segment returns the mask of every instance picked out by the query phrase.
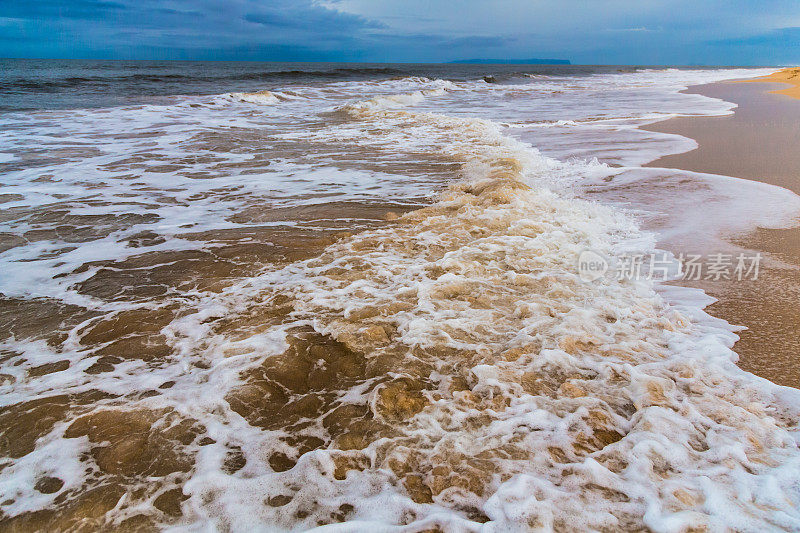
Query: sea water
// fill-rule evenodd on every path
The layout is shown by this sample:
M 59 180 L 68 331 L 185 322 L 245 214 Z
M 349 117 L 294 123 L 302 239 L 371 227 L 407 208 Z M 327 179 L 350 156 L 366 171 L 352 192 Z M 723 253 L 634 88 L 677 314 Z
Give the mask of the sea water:
M 584 531 L 745 531 L 800 528 L 800 393 L 749 374 L 735 366 L 735 327 L 703 313 L 704 294 L 644 279 L 581 279 L 577 259 L 585 249 L 609 258 L 681 244 L 720 250 L 737 230 L 791 225 L 800 211 L 800 199 L 786 190 L 732 178 L 641 167 L 647 162 L 694 148 L 693 140 L 637 128 L 676 115 L 729 115 L 734 104 L 680 91 L 689 85 L 768 74 L 768 69 L 691 69 L 494 65 L 385 65 L 3 61 L 0 131 L 0 378 L 0 507 L 4 524 L 25 529 L 307 530 Z

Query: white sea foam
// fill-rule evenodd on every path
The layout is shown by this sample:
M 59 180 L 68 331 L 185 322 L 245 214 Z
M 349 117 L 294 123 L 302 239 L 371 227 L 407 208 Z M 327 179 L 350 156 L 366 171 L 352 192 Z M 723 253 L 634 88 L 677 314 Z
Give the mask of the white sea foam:
M 263 90 L 265 91 L 229 93 L 230 98 L 243 102 L 265 105 L 273 105 L 287 101 L 300 99 L 304 97 L 291 92 L 284 92 Z
M 173 530 L 302 530 L 345 518 L 348 523 L 323 527 L 332 531 L 440 529 L 462 531 L 650 529 L 654 531 L 792 529 L 800 528 L 800 394 L 745 373 L 735 366 L 733 328 L 703 312 L 701 291 L 659 287 L 646 280 L 581 282 L 575 263 L 586 248 L 608 255 L 653 251 L 658 235 L 641 231 L 633 205 L 607 191 L 604 203 L 578 198 L 586 189 L 636 184 L 661 176 L 664 170 L 631 168 L 688 144 L 685 140 L 639 132 L 634 126 L 674 114 L 720 114 L 730 112 L 728 103 L 677 93 L 683 85 L 762 72 L 669 70 L 568 79 L 536 78 L 527 86 L 411 79 L 286 89 L 304 97 L 274 102 L 234 98 L 70 116 L 73 132 L 91 125 L 112 138 L 136 124 L 142 138 L 116 138 L 97 153 L 57 152 L 57 161 L 10 175 L 11 208 L 23 210 L 55 206 L 71 215 L 113 216 L 153 213 L 156 219 L 135 218 L 68 250 L 52 236 L 10 248 L 0 258 L 12 266 L 0 281 L 1 291 L 14 296 L 45 296 L 112 314 L 131 308 L 177 304 L 182 312 L 161 330 L 173 353 L 157 365 L 131 359 L 100 375 L 83 372 L 99 358 L 79 342 L 83 330 L 97 321 L 92 316 L 73 328 L 59 353 L 42 340 L 7 339 L 2 346 L 21 354 L 0 388 L 6 405 L 58 392 L 126 395 L 175 382 L 158 394 L 107 402 L 100 408 L 166 410 L 199 423 L 212 444 L 187 444 L 195 463 L 181 487 L 187 498 Z M 87 301 L 74 287 L 99 269 L 77 270 L 84 263 L 133 255 L 124 239 L 153 227 L 175 238 L 145 246 L 150 252 L 215 246 L 180 235 L 184 231 L 227 230 L 265 223 L 233 216 L 250 207 L 302 207 L 324 199 L 370 201 L 425 196 L 435 188 L 440 194 L 391 225 L 341 239 L 315 258 L 264 270 L 217 291 L 193 290 L 146 302 Z M 233 406 L 232 398 L 255 390 L 250 372 L 270 363 L 301 364 L 292 350 L 303 327 L 336 344 L 342 359 L 362 365 L 350 378 L 296 391 L 277 414 L 281 424 L 265 430 Z M 81 485 L 88 438 L 64 438 L 68 423 L 59 423 L 39 441 L 35 449 L 0 471 L 0 497 L 9 516 L 50 505 L 56 496 Z M 698 175 L 698 196 L 740 210 L 735 220 L 716 210 L 714 235 L 776 220 L 746 207 L 734 193 L 740 186 L 769 204 L 781 204 L 779 224 L 789 224 L 800 205 L 786 190 Z M 63 127 L 50 115 L 14 119 L 49 143 Z M 330 401 L 319 417 L 288 425 L 299 401 Z M 150 511 L 155 493 L 116 508 L 115 521 Z M 44 496 L 31 487 L 38 476 L 50 473 L 66 482 L 58 493 Z M 65 358 L 72 364 L 62 372 L 29 378 L 30 368 Z M 222 466 L 232 446 L 240 449 L 245 465 L 233 474 Z M 3 229 L 21 234 L 42 225 L 22 215 Z M 304 453 L 286 437 L 302 435 L 326 444 Z M 297 460 L 291 468 L 280 470 L 267 460 L 278 451 Z M 293 302 L 287 316 L 275 323 L 270 309 L 283 299 Z M 275 416 L 268 392 L 255 388 L 265 417 Z M 503 128 L 499 122 L 522 124 L 529 120 L 552 127 Z M 690 223 L 696 207 L 686 202 L 679 204 Z M 314 372 L 334 363 L 318 357 Z M 683 228 L 663 224 L 663 235 Z M 332 415 L 362 409 L 352 418 Z M 163 134 L 147 136 L 157 123 Z
M 305 455 L 287 474 L 266 473 L 237 482 L 208 477 L 191 484 L 192 512 L 222 528 L 308 527 L 345 503 L 354 504 L 352 529 L 368 524 L 397 524 L 411 516 L 413 529 L 434 526 L 468 530 L 631 528 L 639 522 L 656 531 L 797 526 L 798 466 L 796 419 L 799 395 L 739 371 L 730 348 L 736 336 L 695 307 L 671 308 L 647 282 L 582 284 L 573 269 L 578 251 L 588 247 L 608 253 L 652 250 L 652 239 L 642 238 L 629 218 L 596 204 L 562 198 L 540 187 L 562 165 L 504 137 L 488 122 L 400 112 L 390 119 L 418 122 L 430 137 L 436 128 L 459 139 L 470 159 L 464 181 L 453 184 L 435 205 L 405 216 L 398 227 L 360 235 L 329 248 L 322 257 L 255 281 L 263 290 L 292 291 L 298 302 L 294 317 L 314 322 L 314 328 L 373 358 L 392 353 L 395 376 L 410 380 L 433 379 L 433 388 L 425 393 L 426 405 L 417 415 L 394 426 L 401 435 L 377 440 L 355 455 L 366 457 L 368 469 L 354 469 L 339 483 L 333 477 L 338 447 Z M 483 526 L 441 508 L 480 509 L 491 521 Z M 289 503 L 276 509 L 252 504 L 265 494 L 290 494 Z M 418 476 L 434 494 L 434 502 L 423 505 L 412 489 Z M 360 399 L 384 417 L 379 386 Z M 577 461 L 568 456 L 581 446 L 600 447 Z M 300 509 L 315 509 L 303 522 L 285 518 Z M 464 393 L 451 389 L 454 378 L 464 378 L 470 385 Z M 613 442 L 602 444 L 578 444 L 602 433 Z M 469 465 L 478 458 L 491 464 L 488 471 Z M 370 118 L 388 120 L 385 108 Z M 357 264 L 359 271 L 348 274 L 342 267 Z

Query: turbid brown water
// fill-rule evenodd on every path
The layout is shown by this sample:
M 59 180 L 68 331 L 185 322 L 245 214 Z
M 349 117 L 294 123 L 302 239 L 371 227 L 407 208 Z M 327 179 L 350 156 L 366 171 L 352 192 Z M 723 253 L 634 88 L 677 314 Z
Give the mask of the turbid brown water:
M 751 179 L 783 187 L 800 194 L 800 100 L 770 92 L 784 88 L 785 84 L 752 82 L 748 83 L 724 82 L 690 88 L 687 92 L 719 98 L 738 104 L 735 114 L 721 117 L 680 117 L 648 126 L 648 130 L 682 135 L 696 140 L 700 147 L 689 152 L 660 158 L 647 166 L 672 168 Z M 781 261 L 782 266 L 769 261 L 764 262 L 758 280 L 745 281 L 693 283 L 718 300 L 707 311 L 733 324 L 746 326 L 734 348 L 740 356 L 740 367 L 783 385 L 800 387 L 800 280 L 800 228 L 778 230 L 761 228 L 749 234 L 734 236 L 734 243 L 747 249 L 759 251 Z

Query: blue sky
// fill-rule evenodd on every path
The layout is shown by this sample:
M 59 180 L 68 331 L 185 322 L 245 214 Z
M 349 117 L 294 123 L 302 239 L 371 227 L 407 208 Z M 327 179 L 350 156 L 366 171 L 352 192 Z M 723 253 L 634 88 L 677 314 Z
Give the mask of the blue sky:
M 435 62 L 474 58 L 562 58 L 577 63 L 633 64 L 753 64 L 776 65 L 800 63 L 800 0 L 527 0 L 400 0 L 0 0 L 0 57 L 318 61 Z

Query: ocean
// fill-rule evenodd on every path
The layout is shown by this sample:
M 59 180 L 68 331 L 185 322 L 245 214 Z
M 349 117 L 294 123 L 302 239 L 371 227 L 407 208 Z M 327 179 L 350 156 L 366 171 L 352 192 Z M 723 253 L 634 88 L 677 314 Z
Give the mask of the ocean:
M 607 262 L 691 250 L 736 252 L 728 237 L 751 228 L 784 226 L 800 212 L 798 198 L 784 189 L 733 178 L 642 167 L 651 160 L 694 148 L 693 140 L 638 128 L 671 117 L 729 115 L 734 104 L 682 91 L 686 86 L 768 74 L 772 69 L 514 65 L 412 65 L 45 61 L 1 60 L 0 79 L 0 526 L 22 530 L 295 531 L 323 527 L 325 531 L 743 531 L 800 528 L 800 392 L 744 372 L 735 365 L 736 327 L 705 314 L 705 293 L 645 276 L 586 278 L 579 259 L 589 253 Z

